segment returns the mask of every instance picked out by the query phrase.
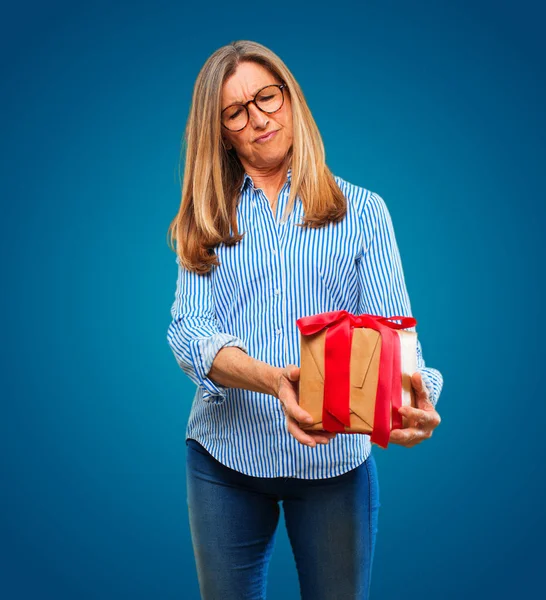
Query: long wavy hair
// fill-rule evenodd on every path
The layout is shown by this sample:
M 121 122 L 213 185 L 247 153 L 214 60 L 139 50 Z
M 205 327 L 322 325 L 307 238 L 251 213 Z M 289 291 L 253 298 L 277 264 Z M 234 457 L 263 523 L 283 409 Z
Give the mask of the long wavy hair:
M 344 218 L 347 208 L 346 199 L 325 163 L 325 152 L 322 139 L 300 87 L 292 74 L 281 59 L 265 46 L 252 41 L 240 40 L 219 48 L 206 61 L 196 79 L 184 139 L 186 148 L 180 209 L 170 225 L 167 234 L 169 247 L 175 251 L 183 267 L 197 273 L 208 273 L 212 267 L 221 265 L 213 249 L 220 243 L 231 245 L 238 243 L 245 233 L 239 233 L 236 220 L 236 207 L 245 172 L 234 149 L 227 150 L 222 139 L 220 118 L 222 86 L 242 62 L 254 62 L 265 67 L 279 80 L 286 83 L 291 101 L 293 125 L 293 142 L 286 158 L 292 170 L 290 192 L 283 220 L 293 210 L 296 195 L 301 199 L 304 215 L 301 227 L 320 228 Z

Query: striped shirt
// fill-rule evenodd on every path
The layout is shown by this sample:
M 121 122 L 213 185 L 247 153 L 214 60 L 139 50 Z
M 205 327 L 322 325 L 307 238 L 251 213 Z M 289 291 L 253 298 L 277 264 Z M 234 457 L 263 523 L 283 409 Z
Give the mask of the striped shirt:
M 285 418 L 280 401 L 274 396 L 244 389 L 224 387 L 207 377 L 216 354 L 223 347 L 235 345 L 252 357 L 277 367 L 300 363 L 298 318 L 324 312 L 342 310 L 357 314 L 413 316 L 391 218 L 385 202 L 378 194 L 334 176 L 347 201 L 347 213 L 342 221 L 317 229 L 306 229 L 294 225 L 302 222 L 303 208 L 300 198 L 296 197 L 294 209 L 286 219 L 282 219 L 290 191 L 291 172 L 289 168 L 286 182 L 279 194 L 275 214 L 263 191 L 255 186 L 250 176 L 245 174 L 236 209 L 239 232 L 245 232 L 243 239 L 235 246 L 217 245 L 216 252 L 221 265 L 205 275 L 197 275 L 182 267 L 177 256 L 178 278 L 167 338 L 179 366 L 197 386 L 186 429 L 186 438 L 196 439 L 222 464 L 247 475 L 265 477 L 329 478 L 352 470 L 366 460 L 372 449 L 369 434 L 339 434 L 327 444 L 310 447 L 299 442 L 287 431 Z M 425 366 L 421 345 L 417 339 L 417 365 L 435 406 L 443 385 L 443 378 L 438 370 Z

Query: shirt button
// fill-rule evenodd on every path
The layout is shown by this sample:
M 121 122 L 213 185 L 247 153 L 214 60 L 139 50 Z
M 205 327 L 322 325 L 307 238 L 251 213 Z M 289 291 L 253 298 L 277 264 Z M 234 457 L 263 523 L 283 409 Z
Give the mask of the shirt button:
M 275 294 L 278 295 L 280 294 L 280 290 L 278 288 L 275 290 Z
M 278 334 L 276 335 L 281 335 L 282 331 L 281 329 L 277 329 L 276 333 Z
M 277 250 L 275 249 L 274 250 L 273 248 L 272 253 L 274 256 L 277 254 Z

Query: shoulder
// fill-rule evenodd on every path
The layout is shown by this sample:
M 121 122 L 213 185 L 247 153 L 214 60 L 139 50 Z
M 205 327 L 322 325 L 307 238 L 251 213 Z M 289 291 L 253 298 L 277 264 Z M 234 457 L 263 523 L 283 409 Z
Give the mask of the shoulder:
M 334 174 L 334 179 L 346 198 L 348 202 L 358 215 L 364 224 L 376 223 L 379 218 L 388 218 L 389 214 L 388 209 L 384 200 L 378 193 L 350 182 Z

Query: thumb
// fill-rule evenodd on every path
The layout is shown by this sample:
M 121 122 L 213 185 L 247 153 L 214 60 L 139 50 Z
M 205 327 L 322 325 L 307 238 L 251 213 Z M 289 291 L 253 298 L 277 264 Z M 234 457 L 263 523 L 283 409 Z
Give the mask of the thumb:
M 289 365 L 288 368 L 288 376 L 291 381 L 295 381 L 299 380 L 300 370 L 300 368 L 296 365 Z

